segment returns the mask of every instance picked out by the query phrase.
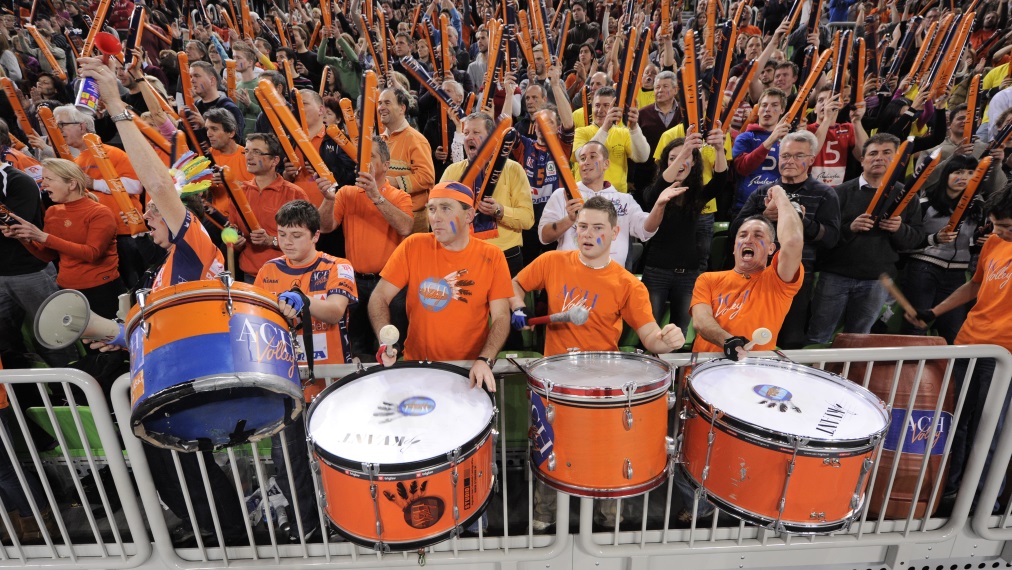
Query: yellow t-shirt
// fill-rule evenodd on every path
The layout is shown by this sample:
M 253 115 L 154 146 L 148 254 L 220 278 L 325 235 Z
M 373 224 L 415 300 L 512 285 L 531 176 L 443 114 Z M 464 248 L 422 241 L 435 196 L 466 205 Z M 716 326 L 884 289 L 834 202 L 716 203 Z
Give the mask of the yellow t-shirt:
M 604 179 L 611 184 L 619 192 L 628 193 L 628 164 L 633 148 L 630 132 L 628 128 L 616 125 L 610 129 L 605 144 L 609 151 L 610 167 L 605 171 Z M 575 166 L 577 153 L 579 149 L 596 135 L 600 128 L 596 124 L 576 129 L 575 134 L 572 159 L 574 165 L 572 169 L 577 182 L 581 180 L 579 169 Z
M 483 240 L 503 250 L 523 244 L 522 231 L 531 228 L 535 222 L 530 184 L 525 171 L 519 163 L 508 159 L 491 196 L 503 207 L 503 217 L 497 223 L 498 236 Z M 465 160 L 448 165 L 439 182 L 461 180 L 469 161 Z

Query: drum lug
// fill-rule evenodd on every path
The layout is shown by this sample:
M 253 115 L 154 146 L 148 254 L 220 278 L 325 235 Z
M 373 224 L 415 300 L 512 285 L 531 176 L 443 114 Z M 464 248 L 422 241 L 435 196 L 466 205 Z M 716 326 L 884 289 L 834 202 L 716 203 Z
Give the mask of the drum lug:
M 667 406 L 669 410 L 673 409 L 677 403 L 678 398 L 677 393 L 672 391 L 668 393 L 667 400 Z M 685 419 L 684 417 L 681 419 Z
M 666 452 L 669 457 L 675 457 L 677 453 L 676 441 L 673 437 L 667 436 L 665 438 L 665 444 Z
M 225 288 L 227 296 L 226 307 L 227 312 L 230 317 L 234 314 L 234 308 L 233 301 L 231 297 L 231 287 L 234 282 L 232 275 L 227 271 L 219 274 L 218 276 Z
M 151 289 L 144 288 L 146 289 L 140 289 L 136 291 L 136 297 L 140 315 L 140 321 L 139 321 L 141 329 L 144 333 L 145 338 L 149 338 L 150 334 L 150 326 L 145 319 L 145 313 L 147 301 L 147 295 L 151 293 Z
M 823 464 L 827 466 L 838 468 L 841 466 L 839 458 L 827 458 L 829 457 L 823 459 Z
M 447 453 L 447 457 L 451 465 L 452 470 L 451 477 L 453 504 L 452 510 L 455 526 L 459 527 L 459 520 L 460 516 L 457 498 L 458 471 L 457 466 L 461 453 L 461 448 L 458 447 L 452 451 Z M 459 529 L 454 530 L 459 531 Z
M 378 498 L 378 487 L 375 481 L 379 471 L 379 464 L 367 463 L 362 463 L 362 471 L 369 476 L 370 484 L 369 491 L 373 502 L 374 510 L 376 532 L 379 540 L 374 546 L 374 550 L 380 551 L 389 552 L 389 546 L 382 541 L 383 528 L 380 516 L 380 512 Z
M 857 509 L 861 504 L 861 494 L 865 479 L 873 464 L 873 460 L 869 457 L 863 460 L 859 477 L 855 490 L 850 503 L 851 509 Z
M 498 443 L 500 435 L 499 431 L 496 429 L 492 429 L 491 432 L 492 442 L 492 446 L 493 448 L 497 448 Z
M 631 480 L 633 477 L 633 468 L 630 459 L 626 458 L 624 462 L 623 474 L 626 479 Z
M 825 521 L 825 512 L 817 512 L 813 511 L 810 515 L 810 519 L 822 521 Z
M 550 424 L 554 424 L 555 414 L 556 410 L 554 404 L 549 403 L 546 407 L 546 421 Z
M 633 415 L 631 409 L 631 399 L 636 387 L 635 382 L 628 382 L 623 387 L 623 391 L 626 395 L 627 399 L 626 407 L 623 418 L 623 424 L 627 432 L 632 430 L 633 424 Z
M 554 424 L 555 414 L 556 410 L 554 404 L 551 403 L 550 396 L 554 388 L 554 383 L 550 380 L 544 380 L 546 403 L 545 416 L 546 421 L 550 424 Z
M 548 469 L 550 472 L 555 470 L 556 468 L 556 457 L 554 452 L 552 452 L 549 456 L 547 461 L 548 465 Z

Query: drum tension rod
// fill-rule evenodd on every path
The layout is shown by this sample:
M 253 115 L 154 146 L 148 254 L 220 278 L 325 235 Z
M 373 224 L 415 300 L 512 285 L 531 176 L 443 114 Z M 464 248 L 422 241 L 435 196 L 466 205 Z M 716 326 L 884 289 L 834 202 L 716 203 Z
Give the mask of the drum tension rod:
M 380 516 L 380 512 L 378 498 L 378 487 L 374 479 L 378 476 L 379 464 L 369 463 L 362 463 L 362 471 L 369 475 L 370 487 L 370 495 L 373 501 L 377 540 L 373 547 L 375 551 L 386 552 L 390 552 L 390 547 L 383 540 L 383 527 Z
M 791 477 L 796 464 L 796 459 L 800 446 L 807 444 L 807 439 L 792 436 L 793 448 L 792 456 L 787 465 L 786 476 L 781 498 L 778 503 L 778 516 L 772 527 L 779 533 L 787 532 L 782 523 L 783 514 L 786 506 L 786 498 Z
M 234 311 L 233 301 L 231 295 L 231 286 L 234 282 L 231 273 L 226 271 L 219 274 L 218 276 L 225 288 L 227 296 L 226 307 L 227 312 L 230 317 L 233 315 Z
M 551 392 L 553 391 L 554 386 L 554 382 L 546 379 L 544 382 L 545 388 L 546 406 L 545 411 L 546 421 L 550 424 L 554 424 L 555 414 L 555 408 L 550 399 Z
M 145 317 L 147 295 L 152 291 L 149 289 L 140 289 L 136 291 L 136 296 L 140 317 L 140 326 L 145 338 L 150 338 L 150 325 L 146 322 Z
M 633 415 L 631 409 L 631 401 L 632 395 L 636 388 L 635 382 L 628 382 L 623 387 L 623 392 L 625 393 L 627 401 L 623 419 L 623 423 L 626 431 L 630 431 L 633 426 Z
M 458 470 L 457 466 L 461 453 L 461 448 L 459 447 L 447 453 L 447 457 L 450 463 L 452 471 L 451 476 L 453 503 L 453 517 L 455 525 L 453 532 L 454 536 L 458 536 L 462 530 L 459 523 L 459 513 L 457 489 L 458 479 Z

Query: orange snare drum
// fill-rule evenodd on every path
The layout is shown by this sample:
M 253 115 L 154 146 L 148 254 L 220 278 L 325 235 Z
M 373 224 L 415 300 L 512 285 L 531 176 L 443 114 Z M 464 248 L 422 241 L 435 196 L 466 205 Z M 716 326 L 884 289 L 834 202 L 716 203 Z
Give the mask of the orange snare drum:
M 845 530 L 860 512 L 876 447 L 880 445 L 890 419 L 880 399 L 859 385 L 824 371 L 778 360 L 749 358 L 742 361 L 714 360 L 696 367 L 688 381 L 681 448 L 683 467 L 691 481 L 721 508 L 744 520 L 782 532 L 814 534 Z
M 343 536 L 357 544 L 385 551 L 415 550 L 446 540 L 478 519 L 489 502 L 497 471 L 494 462 L 495 420 L 497 413 L 489 392 L 471 388 L 466 369 L 441 363 L 404 362 L 388 368 L 378 366 L 345 377 L 322 392 L 309 407 L 307 429 L 320 474 L 325 511 Z
M 662 360 L 644 355 L 618 352 L 588 352 L 557 355 L 538 360 L 527 369 L 531 412 L 531 459 L 536 476 L 553 489 L 581 497 L 630 497 L 656 488 L 666 479 L 673 454 L 673 442 L 667 435 L 671 368 Z
M 220 280 L 203 280 L 164 288 L 152 293 L 138 291 L 138 301 L 126 319 L 131 359 L 131 422 L 136 435 L 158 446 L 183 451 L 215 449 L 268 437 L 299 416 L 305 406 L 290 333 L 273 295 L 248 284 L 232 282 L 227 286 Z

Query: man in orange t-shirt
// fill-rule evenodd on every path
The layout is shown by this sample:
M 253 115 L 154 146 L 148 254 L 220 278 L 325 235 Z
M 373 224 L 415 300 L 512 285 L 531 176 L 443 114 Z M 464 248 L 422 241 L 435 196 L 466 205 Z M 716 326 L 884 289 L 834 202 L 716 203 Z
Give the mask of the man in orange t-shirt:
M 513 313 L 512 321 L 517 329 L 526 326 L 525 297 L 527 292 L 542 289 L 547 290 L 549 314 L 555 314 L 581 307 L 589 312 L 585 324 L 553 323 L 547 326 L 545 356 L 565 353 L 571 348 L 578 348 L 582 351 L 617 351 L 623 320 L 635 329 L 645 348 L 654 353 L 668 353 L 684 345 L 684 337 L 676 325 L 670 324 L 661 329 L 654 320 L 646 287 L 634 276 L 610 257 L 611 244 L 619 234 L 618 215 L 613 203 L 604 197 L 594 197 L 587 201 L 577 215 L 576 222 L 578 249 L 574 251 L 554 251 L 543 254 L 521 271 L 513 281 L 514 295 L 510 302 Z
M 377 337 L 381 328 L 390 323 L 390 302 L 402 289 L 407 288 L 408 333 L 404 345 L 404 357 L 411 360 L 474 360 L 469 376 L 476 385 L 495 390 L 495 383 L 491 368 L 510 330 L 509 299 L 512 295 L 507 262 L 501 250 L 485 241 L 471 238 L 469 228 L 475 214 L 473 191 L 458 182 L 443 182 L 431 188 L 426 208 L 432 233 L 412 234 L 398 246 L 383 269 L 369 304 L 369 315 Z M 381 347 L 380 355 L 385 366 L 392 365 L 396 357 L 396 349 L 391 356 Z
M 237 126 L 234 118 L 228 110 L 221 108 L 215 108 L 207 111 L 204 115 L 204 123 L 207 136 L 210 146 L 210 155 L 214 164 L 220 167 L 227 166 L 237 181 L 242 182 L 252 181 L 253 177 L 246 168 L 245 148 L 235 142 L 235 133 Z M 208 198 L 212 206 L 220 212 L 227 213 L 230 207 L 230 202 L 220 171 L 215 171 L 213 184 Z M 236 224 L 234 218 L 231 223 Z
M 693 352 L 723 352 L 726 357 L 735 360 L 746 355 L 745 346 L 757 328 L 763 327 L 772 331 L 772 338 L 768 343 L 755 345 L 757 350 L 769 350 L 775 348 L 778 334 L 794 297 L 805 278 L 800 264 L 803 245 L 803 226 L 783 188 L 777 185 L 770 188 L 771 204 L 779 212 L 776 230 L 770 221 L 760 216 L 750 217 L 741 225 L 735 238 L 734 251 L 735 267 L 729 271 L 703 273 L 697 280 L 691 301 L 690 310 L 697 337 L 693 345 Z M 778 235 L 781 250 L 774 255 Z M 767 268 L 770 255 L 773 260 Z
M 243 223 L 243 217 L 234 204 L 230 206 L 228 217 L 235 222 L 241 232 L 248 232 L 248 239 L 242 234 L 235 247 L 240 253 L 238 263 L 244 274 L 244 281 L 252 284 L 261 267 L 279 254 L 278 229 L 274 217 L 275 213 L 285 204 L 294 200 L 308 200 L 303 190 L 279 176 L 276 169 L 281 159 L 282 146 L 274 134 L 252 133 L 246 138 L 246 168 L 255 178 L 242 185 L 251 209 L 262 229 L 250 231 Z
M 319 208 L 322 232 L 329 233 L 341 225 L 346 247 L 346 256 L 355 269 L 355 280 L 358 287 L 360 302 L 352 309 L 348 326 L 348 334 L 353 354 L 363 359 L 375 352 L 375 339 L 368 315 L 368 302 L 380 278 L 380 272 L 396 248 L 411 231 L 414 222 L 411 197 L 405 192 L 391 185 L 386 177 L 390 159 L 388 146 L 382 138 L 373 135 L 372 161 L 368 172 L 360 172 L 355 186 L 344 186 L 339 189 L 322 178 L 317 180 L 324 199 Z M 406 337 L 405 296 L 402 291 L 392 302 L 391 316 L 402 337 Z M 381 181 L 383 188 L 377 188 L 377 181 Z
M 933 308 L 918 310 L 916 320 L 906 315 L 907 320 L 922 328 L 927 328 L 927 323 L 949 311 L 975 301 L 956 337 L 955 344 L 975 345 L 994 344 L 1012 352 L 1012 324 L 1008 315 L 1012 302 L 1012 287 L 1008 286 L 1012 278 L 1012 191 L 1007 188 L 990 195 L 984 207 L 994 231 L 983 244 L 973 277 Z M 971 383 L 954 437 L 950 454 L 951 460 L 945 492 L 952 495 L 959 489 L 964 467 L 976 435 L 977 425 L 983 413 L 996 365 L 994 358 L 981 358 L 976 360 L 972 374 L 967 378 L 969 359 L 957 359 L 953 371 L 957 393 L 967 381 Z M 995 433 L 1001 433 L 1012 396 L 1011 392 L 1006 394 Z M 987 473 L 999 438 L 994 437 L 982 473 Z M 978 495 L 985 481 L 982 476 L 977 489 Z

